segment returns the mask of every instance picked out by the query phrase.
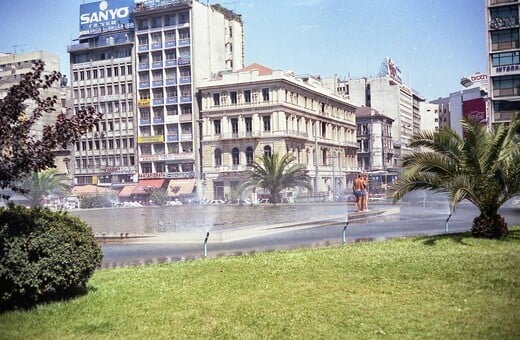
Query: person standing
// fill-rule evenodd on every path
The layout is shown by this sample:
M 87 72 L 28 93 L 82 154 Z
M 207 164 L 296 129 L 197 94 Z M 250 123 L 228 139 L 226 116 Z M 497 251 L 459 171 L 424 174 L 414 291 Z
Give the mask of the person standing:
M 362 211 L 363 206 L 362 203 L 362 198 L 364 187 L 364 182 L 361 174 L 359 174 L 357 178 L 354 180 L 353 185 L 353 193 L 355 197 L 356 201 L 355 206 L 355 211 Z

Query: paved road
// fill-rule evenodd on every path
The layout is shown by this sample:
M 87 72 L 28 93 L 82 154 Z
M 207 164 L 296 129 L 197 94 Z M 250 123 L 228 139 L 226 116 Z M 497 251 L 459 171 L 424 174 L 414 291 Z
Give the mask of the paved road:
M 170 238 L 166 235 L 147 239 L 138 239 L 127 242 L 102 242 L 104 256 L 102 267 L 107 268 L 194 259 L 203 257 L 206 249 L 207 256 L 235 255 L 260 251 L 266 251 L 304 247 L 314 247 L 343 243 L 343 236 L 347 244 L 362 241 L 368 241 L 415 235 L 436 235 L 446 233 L 455 233 L 469 230 L 474 217 L 478 216 L 478 210 L 468 203 L 461 203 L 446 224 L 449 214 L 444 208 L 432 207 L 421 209 L 415 205 L 401 205 L 397 214 L 394 207 L 374 206 L 370 214 L 351 216 L 348 226 L 345 231 L 345 223 L 343 217 L 323 218 L 321 222 L 308 221 L 303 226 L 296 223 L 273 225 L 267 225 L 263 228 L 245 231 L 229 229 L 220 233 L 210 230 L 208 241 L 204 249 L 204 239 L 207 232 L 203 231 L 189 239 Z M 520 225 L 520 208 L 509 206 L 500 210 L 509 225 Z

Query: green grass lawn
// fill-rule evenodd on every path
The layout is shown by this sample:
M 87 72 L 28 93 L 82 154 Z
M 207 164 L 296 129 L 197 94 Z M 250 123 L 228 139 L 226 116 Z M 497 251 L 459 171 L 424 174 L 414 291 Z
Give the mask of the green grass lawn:
M 352 339 L 380 338 L 397 339 L 520 339 L 520 228 L 513 228 L 508 239 L 502 241 L 474 239 L 467 234 L 403 239 L 372 243 L 361 243 L 317 249 L 295 250 L 198 260 L 157 265 L 96 271 L 91 280 L 88 294 L 72 300 L 44 305 L 30 311 L 9 312 L 0 315 L 0 339 L 144 339 L 201 338 L 242 339 L 270 338 L 327 339 L 341 338 Z

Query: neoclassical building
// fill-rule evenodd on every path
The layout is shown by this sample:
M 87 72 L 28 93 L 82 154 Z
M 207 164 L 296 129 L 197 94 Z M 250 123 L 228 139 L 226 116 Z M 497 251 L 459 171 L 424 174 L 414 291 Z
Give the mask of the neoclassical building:
M 203 178 L 203 196 L 209 199 L 233 199 L 237 197 L 239 184 L 246 179 L 245 172 L 258 155 L 275 153 L 292 153 L 299 163 L 305 164 L 308 172 L 314 183 L 314 195 L 319 194 L 329 198 L 346 190 L 348 175 L 358 171 L 356 152 L 357 152 L 355 106 L 345 99 L 332 93 L 321 84 L 320 80 L 309 76 L 297 77 L 292 74 L 273 70 L 258 64 L 253 64 L 236 72 L 229 72 L 210 79 L 199 87 L 201 106 L 201 159 Z

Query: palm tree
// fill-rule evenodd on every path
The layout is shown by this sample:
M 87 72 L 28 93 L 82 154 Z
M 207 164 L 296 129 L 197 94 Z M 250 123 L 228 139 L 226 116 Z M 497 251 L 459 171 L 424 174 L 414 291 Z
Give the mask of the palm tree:
M 281 202 L 281 198 L 280 193 L 283 189 L 295 187 L 303 187 L 312 190 L 311 180 L 305 171 L 305 166 L 297 163 L 293 163 L 296 159 L 292 154 L 286 154 L 280 157 L 278 153 L 274 153 L 271 155 L 266 154 L 257 157 L 257 161 L 253 162 L 251 170 L 248 170 L 248 179 L 242 183 L 241 188 L 242 192 L 248 189 L 259 187 L 266 189 L 270 192 L 270 203 L 276 203 Z
M 484 126 L 473 120 L 462 120 L 464 137 L 459 136 L 452 128 L 443 128 L 438 133 L 424 131 L 414 135 L 409 147 L 416 148 L 426 148 L 403 157 L 403 171 L 390 190 L 395 203 L 408 192 L 420 189 L 428 189 L 438 192 L 448 193 L 451 203 L 451 211 L 454 212 L 457 203 L 463 200 L 468 200 L 480 210 L 480 215 L 473 220 L 472 233 L 475 237 L 496 238 L 505 238 L 508 234 L 507 224 L 502 216 L 498 214 L 499 208 L 508 200 L 520 193 L 520 145 L 518 137 L 520 130 L 520 114 L 516 114 L 509 125 L 498 124 L 490 131 Z
M 56 169 L 50 169 L 45 171 L 30 173 L 22 182 L 22 188 L 26 191 L 25 195 L 29 198 L 31 206 L 39 206 L 43 198 L 48 195 L 53 194 L 63 195 L 70 192 L 70 187 L 63 181 L 67 178 L 62 175 L 57 175 Z

